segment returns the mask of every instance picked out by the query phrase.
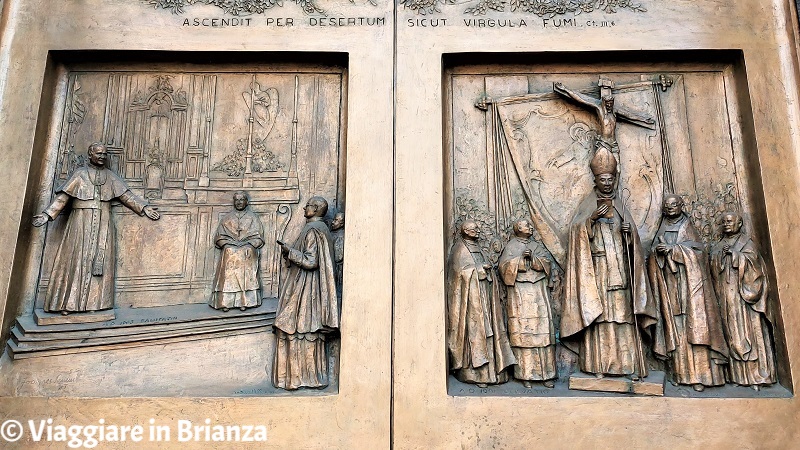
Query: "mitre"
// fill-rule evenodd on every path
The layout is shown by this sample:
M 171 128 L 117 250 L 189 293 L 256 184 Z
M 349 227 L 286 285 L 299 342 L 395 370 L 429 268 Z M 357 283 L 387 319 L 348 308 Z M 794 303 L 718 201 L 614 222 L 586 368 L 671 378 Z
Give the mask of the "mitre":
M 590 164 L 591 171 L 596 176 L 602 174 L 612 174 L 616 175 L 617 171 L 617 161 L 613 154 L 608 149 L 603 146 L 598 146 L 594 156 Z

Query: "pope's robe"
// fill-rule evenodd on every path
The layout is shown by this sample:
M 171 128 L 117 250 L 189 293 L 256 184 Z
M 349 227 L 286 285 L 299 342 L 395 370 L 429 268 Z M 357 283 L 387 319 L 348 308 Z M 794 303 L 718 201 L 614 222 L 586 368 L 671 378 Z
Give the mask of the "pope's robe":
M 72 209 L 67 220 L 62 239 L 57 250 L 44 303 L 44 310 L 50 312 L 80 312 L 104 310 L 114 308 L 116 258 L 115 229 L 111 215 L 111 202 L 115 199 L 141 216 L 147 203 L 132 192 L 119 176 L 105 167 L 78 167 L 57 193 L 54 200 L 44 213 L 54 220 L 69 204 Z
M 654 295 L 660 307 L 667 353 L 673 379 L 677 384 L 715 386 L 725 384 L 724 369 L 728 353 L 721 322 L 719 307 L 708 271 L 708 263 L 701 237 L 685 214 L 675 220 L 664 218 L 655 237 L 648 262 L 648 271 Z M 659 254 L 655 248 L 660 244 L 671 246 L 672 250 L 665 254 Z
M 715 289 L 720 303 L 722 319 L 728 341 L 730 354 L 729 377 L 731 382 L 746 386 L 753 385 L 774 384 L 777 380 L 772 334 L 773 314 L 768 296 L 768 286 L 765 265 L 756 245 L 747 235 L 741 233 L 729 238 L 724 238 L 713 247 L 711 254 L 711 269 Z M 726 245 L 730 246 L 731 254 L 726 253 L 722 248 Z
M 450 358 L 450 369 L 460 381 L 478 384 L 496 384 L 508 381 L 508 373 L 504 370 L 516 362 L 509 341 L 499 294 L 499 290 L 493 281 L 491 270 L 484 268 L 485 258 L 476 242 L 457 239 L 452 248 L 448 261 L 447 320 L 447 341 Z
M 227 214 L 221 219 L 215 238 L 215 245 L 222 250 L 214 281 L 213 290 L 210 305 L 217 309 L 227 308 L 256 307 L 261 304 L 260 283 L 258 274 L 259 266 L 259 249 L 264 245 L 262 225 L 257 215 L 248 209 L 241 211 L 233 211 Z
M 580 370 L 595 374 L 647 376 L 647 367 L 638 367 L 639 351 L 644 351 L 640 336 L 658 323 L 657 306 L 651 294 L 646 272 L 641 242 L 633 219 L 617 198 L 613 200 L 613 217 L 592 221 L 591 216 L 597 208 L 597 195 L 593 191 L 581 204 L 570 226 L 562 314 L 560 326 L 562 343 L 579 354 Z M 623 219 L 632 226 L 629 238 L 624 237 L 621 228 Z M 653 350 L 658 354 L 663 354 L 662 346 L 658 345 Z M 640 330 L 634 328 L 637 321 Z
M 556 342 L 549 286 L 552 261 L 548 253 L 538 241 L 514 236 L 503 250 L 499 260 L 499 271 L 507 290 L 506 306 L 510 344 L 517 363 L 514 367 L 514 377 L 521 380 L 532 381 L 543 381 L 556 378 Z M 526 259 L 522 253 L 530 249 L 532 256 Z
M 309 220 L 287 255 L 290 266 L 283 281 L 274 327 L 276 338 L 276 345 L 273 372 L 273 383 L 276 387 L 291 390 L 303 387 L 318 388 L 329 385 L 326 338 L 340 327 L 339 305 L 335 282 L 332 239 L 327 225 L 318 218 Z

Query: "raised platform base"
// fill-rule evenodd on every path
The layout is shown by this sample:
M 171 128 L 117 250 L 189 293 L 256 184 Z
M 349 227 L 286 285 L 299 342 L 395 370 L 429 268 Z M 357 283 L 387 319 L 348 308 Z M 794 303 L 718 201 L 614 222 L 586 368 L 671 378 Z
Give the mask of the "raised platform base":
M 224 312 L 213 309 L 206 304 L 193 304 L 159 307 L 117 309 L 116 318 L 111 310 L 111 320 L 99 322 L 77 322 L 42 325 L 37 318 L 27 316 L 19 318 L 12 329 L 11 338 L 8 342 L 9 354 L 14 359 L 19 359 L 155 345 L 269 331 L 273 325 L 277 306 L 277 299 L 266 299 L 260 307 L 243 311 L 236 309 Z
M 79 324 L 86 323 L 92 323 L 112 321 L 116 318 L 115 309 L 99 311 L 76 313 L 72 313 L 65 315 L 58 313 L 52 313 L 37 309 L 34 313 L 34 319 L 37 325 Z
M 665 376 L 663 372 L 653 371 L 647 378 L 637 381 L 633 381 L 624 377 L 608 377 L 598 378 L 592 375 L 586 374 L 575 374 L 570 376 L 569 381 L 569 389 L 575 390 L 594 391 L 625 393 L 654 396 L 663 396 Z

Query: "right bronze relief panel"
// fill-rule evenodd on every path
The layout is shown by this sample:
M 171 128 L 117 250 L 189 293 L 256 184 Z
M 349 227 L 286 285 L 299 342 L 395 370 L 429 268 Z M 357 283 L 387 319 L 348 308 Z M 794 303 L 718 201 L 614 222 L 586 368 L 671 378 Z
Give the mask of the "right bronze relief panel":
M 573 396 L 656 395 L 702 397 L 779 397 L 791 395 L 779 302 L 775 287 L 756 145 L 753 134 L 745 71 L 738 53 L 711 52 L 703 55 L 664 54 L 664 62 L 635 62 L 635 55 L 609 54 L 607 59 L 519 55 L 445 57 L 445 96 L 446 338 L 450 395 L 510 395 Z

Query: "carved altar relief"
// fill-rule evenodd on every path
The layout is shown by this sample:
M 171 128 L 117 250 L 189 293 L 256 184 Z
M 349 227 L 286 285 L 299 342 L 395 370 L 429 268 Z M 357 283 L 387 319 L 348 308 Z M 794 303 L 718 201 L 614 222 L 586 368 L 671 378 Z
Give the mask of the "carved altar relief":
M 343 129 L 344 68 L 336 66 L 269 69 L 244 71 L 230 66 L 210 66 L 202 71 L 187 71 L 180 67 L 136 69 L 135 65 L 117 70 L 75 69 L 66 72 L 66 92 L 60 133 L 52 190 L 56 193 L 70 176 L 90 164 L 85 148 L 89 142 L 99 141 L 107 151 L 105 165 L 116 174 L 159 220 L 144 225 L 137 213 L 113 202 L 110 209 L 116 232 L 113 284 L 117 295 L 105 301 L 111 314 L 93 325 L 78 312 L 70 323 L 40 311 L 50 285 L 54 257 L 65 230 L 66 212 L 47 225 L 36 299 L 29 299 L 28 310 L 36 314 L 20 318 L 13 331 L 12 353 L 16 359 L 200 339 L 270 331 L 277 308 L 277 299 L 286 269 L 277 240 L 298 235 L 306 223 L 302 203 L 315 196 L 325 197 L 331 207 L 327 222 L 344 209 Z M 208 314 L 221 257 L 214 240 L 221 220 L 231 213 L 234 192 L 247 192 L 246 210 L 260 225 L 258 256 L 252 259 L 250 297 L 244 305 L 220 306 L 219 317 Z M 337 352 L 330 359 L 334 382 Z M 44 323 L 57 324 L 54 329 L 39 329 Z
M 622 258 L 628 265 L 635 258 L 639 267 L 620 267 L 633 280 L 648 276 L 644 261 L 657 246 L 662 255 L 673 249 L 661 241 L 654 242 L 662 222 L 662 206 L 669 193 L 679 195 L 685 216 L 698 237 L 682 237 L 701 263 L 708 257 L 708 247 L 722 236 L 719 222 L 727 209 L 738 211 L 752 221 L 764 223 L 752 216 L 750 184 L 758 181 L 743 157 L 749 142 L 742 140 L 741 94 L 734 90 L 732 66 L 718 65 L 650 68 L 646 71 L 632 65 L 605 65 L 595 70 L 554 64 L 506 74 L 493 68 L 469 67 L 452 69 L 448 80 L 450 117 L 446 206 L 446 251 L 460 246 L 463 223 L 477 224 L 476 251 L 492 265 L 486 278 L 500 274 L 497 262 L 503 247 L 515 239 L 512 225 L 522 218 L 531 221 L 532 239 L 542 244 L 554 262 L 549 292 L 557 331 L 564 316 L 565 298 L 577 292 L 568 286 L 569 267 L 574 261 L 570 232 L 586 198 L 594 192 L 597 178 L 589 168 L 600 151 L 616 158 L 613 197 L 607 201 L 617 212 L 627 250 L 642 253 Z M 629 377 L 615 378 L 616 373 L 596 380 L 581 378 L 577 350 L 563 335 L 558 335 L 558 379 L 554 391 L 537 391 L 539 395 L 560 395 L 561 389 L 599 390 L 673 396 L 682 385 L 693 383 L 696 391 L 722 384 L 717 376 L 712 383 L 676 375 L 671 348 L 664 349 L 660 299 L 643 294 L 640 306 L 634 306 L 637 333 L 641 333 L 640 370 L 624 371 Z M 488 389 L 531 395 L 514 382 Z M 490 284 L 484 290 L 489 300 L 494 295 L 506 298 L 508 293 Z M 724 361 L 728 351 L 714 340 L 715 362 Z M 502 360 L 501 348 L 488 346 L 486 360 Z M 450 393 L 474 391 L 451 378 Z M 452 254 L 448 257 L 448 287 L 453 281 Z M 448 334 L 450 353 L 459 347 L 454 334 Z M 713 300 L 702 304 L 719 317 Z M 718 396 L 740 394 L 715 387 Z M 447 290 L 449 312 L 455 293 Z M 448 333 L 456 333 L 458 326 L 448 322 Z M 631 232 L 624 231 L 630 213 Z M 632 248 L 633 233 L 641 239 Z M 519 333 L 509 325 L 508 334 Z M 706 288 L 708 300 L 715 294 Z
M 69 75 L 69 88 L 55 186 L 60 185 L 85 158 L 84 143 L 100 136 L 109 149 L 109 164 L 136 193 L 144 197 L 164 215 L 163 220 L 145 229 L 129 213 L 114 209 L 119 231 L 128 240 L 161 249 L 150 255 L 137 251 L 135 245 L 120 243 L 117 304 L 135 307 L 207 302 L 215 269 L 213 235 L 221 216 L 229 211 L 232 192 L 244 189 L 251 194 L 251 206 L 261 216 L 268 243 L 302 226 L 302 215 L 295 206 L 305 197 L 319 193 L 334 202 L 342 197 L 339 177 L 341 73 L 228 73 L 146 72 L 74 72 Z M 277 297 L 279 277 L 279 252 L 270 244 L 264 250 L 260 267 L 265 297 Z M 60 237 L 57 223 L 49 230 L 39 291 L 45 290 L 52 246 Z M 177 291 L 181 295 L 162 295 Z

